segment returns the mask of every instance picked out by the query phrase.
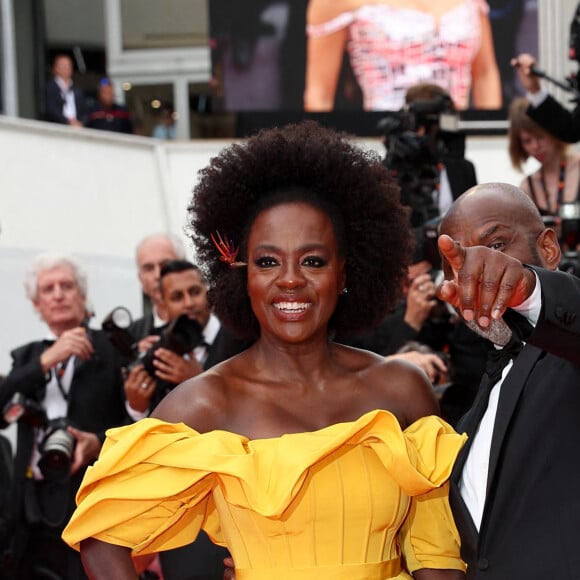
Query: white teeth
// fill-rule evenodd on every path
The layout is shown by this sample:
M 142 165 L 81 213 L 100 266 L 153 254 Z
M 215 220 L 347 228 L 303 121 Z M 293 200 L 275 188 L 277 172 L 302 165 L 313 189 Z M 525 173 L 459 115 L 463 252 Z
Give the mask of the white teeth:
M 285 302 L 275 303 L 274 306 L 276 309 L 286 312 L 291 312 L 293 313 L 305 311 L 309 307 L 309 303 Z

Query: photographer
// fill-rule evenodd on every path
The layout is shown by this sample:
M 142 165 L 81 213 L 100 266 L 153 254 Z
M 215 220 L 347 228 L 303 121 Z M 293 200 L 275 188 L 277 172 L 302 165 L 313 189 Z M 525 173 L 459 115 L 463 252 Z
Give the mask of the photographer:
M 26 292 L 37 312 L 48 327 L 47 340 L 39 340 L 15 349 L 12 353 L 13 367 L 0 386 L 1 425 L 18 420 L 18 433 L 11 494 L 13 526 L 12 543 L 5 552 L 0 566 L 5 578 L 27 579 L 40 577 L 70 579 L 86 579 L 78 553 L 71 549 L 61 540 L 60 535 L 74 508 L 74 498 L 86 468 L 98 455 L 106 429 L 129 422 L 124 406 L 119 358 L 106 336 L 87 327 L 87 279 L 75 260 L 66 256 L 42 254 L 33 261 L 25 279 Z
M 464 158 L 465 136 L 457 129 L 458 119 L 454 104 L 447 92 L 439 85 L 428 83 L 420 83 L 409 88 L 405 96 L 406 106 L 398 112 L 380 122 L 379 127 L 384 133 L 385 145 L 387 152 L 385 164 L 395 175 L 399 184 L 403 203 L 411 208 L 411 225 L 415 228 L 420 228 L 430 220 L 444 214 L 454 200 L 477 182 L 474 164 Z
M 140 364 L 134 365 L 129 372 L 125 382 L 125 390 L 131 416 L 138 419 L 149 413 L 172 388 L 217 363 L 236 354 L 245 348 L 248 344 L 236 340 L 220 324 L 218 319 L 210 311 L 208 303 L 208 288 L 201 272 L 194 264 L 185 260 L 170 260 L 161 267 L 159 284 L 160 298 L 170 324 L 183 315 L 196 322 L 201 330 L 200 343 L 182 356 L 166 348 L 156 348 L 161 335 L 150 335 L 139 342 L 139 350 L 151 352 L 149 356 L 152 360 L 149 372 Z

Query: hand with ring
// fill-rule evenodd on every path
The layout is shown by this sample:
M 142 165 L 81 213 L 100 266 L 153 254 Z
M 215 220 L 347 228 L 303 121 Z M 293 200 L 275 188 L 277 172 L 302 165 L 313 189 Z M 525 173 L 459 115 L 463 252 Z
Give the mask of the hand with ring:
M 135 411 L 143 413 L 149 409 L 152 397 L 155 390 L 156 382 L 149 374 L 142 365 L 137 365 L 130 370 L 126 377 L 124 384 L 125 396 L 130 407 Z

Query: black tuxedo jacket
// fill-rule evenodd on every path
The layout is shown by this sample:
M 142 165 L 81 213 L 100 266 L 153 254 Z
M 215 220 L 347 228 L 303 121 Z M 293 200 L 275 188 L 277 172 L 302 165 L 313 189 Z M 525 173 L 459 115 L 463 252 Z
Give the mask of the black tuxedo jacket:
M 580 107 L 577 106 L 573 111 L 570 111 L 552 97 L 549 96 L 537 107 L 530 106 L 526 112 L 537 123 L 550 133 L 559 139 L 566 142 L 574 143 L 580 140 Z
M 132 322 L 128 330 L 135 342 L 137 342 L 146 337 L 154 333 L 154 318 L 152 313 L 148 313 L 148 314 Z
M 123 384 L 118 356 L 104 332 L 90 330 L 89 335 L 94 348 L 94 355 L 87 362 L 76 358 L 73 378 L 70 386 L 67 417 L 72 424 L 81 430 L 94 433 L 103 441 L 106 429 L 131 422 L 125 411 Z M 42 403 L 45 394 L 47 378 L 40 365 L 40 357 L 46 346 L 41 340 L 27 344 L 12 351 L 13 365 L 11 371 L 0 385 L 0 409 L 4 407 L 12 398 L 15 393 L 21 393 L 29 398 Z M 34 443 L 35 429 L 23 421 L 18 421 L 17 442 L 13 473 L 15 494 L 13 507 L 19 511 L 22 498 L 22 489 L 27 473 Z M 74 497 L 84 471 L 80 470 L 70 487 L 71 507 L 74 502 Z
M 68 120 L 63 114 L 63 107 L 65 103 L 60 87 L 52 77 L 46 84 L 46 94 L 45 101 L 44 120 L 51 122 L 62 124 L 68 124 Z M 87 109 L 84 95 L 81 89 L 73 85 L 73 89 L 78 120 L 85 124 L 87 120 Z
M 468 563 L 468 579 L 503 580 L 578 579 L 580 572 L 580 462 L 577 458 L 580 433 L 580 279 L 561 272 L 553 272 L 534 268 L 540 278 L 542 289 L 542 311 L 539 321 L 502 385 L 491 445 L 486 500 L 479 534 L 461 497 L 458 485 L 470 444 L 469 439 L 457 460 L 451 478 L 450 502 L 461 538 L 462 557 Z M 468 412 L 457 429 L 468 430 L 475 422 Z
M 219 363 L 241 352 L 250 346 L 252 341 L 238 339 L 227 329 L 221 326 L 220 329 L 213 342 L 208 349 L 208 355 L 202 367 L 206 370 Z

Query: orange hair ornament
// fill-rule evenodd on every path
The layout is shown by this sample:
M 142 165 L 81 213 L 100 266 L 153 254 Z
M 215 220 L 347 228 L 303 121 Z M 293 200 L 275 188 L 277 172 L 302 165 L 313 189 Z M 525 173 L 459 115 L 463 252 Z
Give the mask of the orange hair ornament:
M 236 248 L 232 240 L 227 240 L 227 235 L 222 236 L 217 230 L 215 237 L 213 233 L 209 233 L 212 241 L 220 254 L 220 261 L 227 263 L 231 267 L 240 267 L 247 266 L 246 262 L 235 261 L 239 252 L 239 248 Z

